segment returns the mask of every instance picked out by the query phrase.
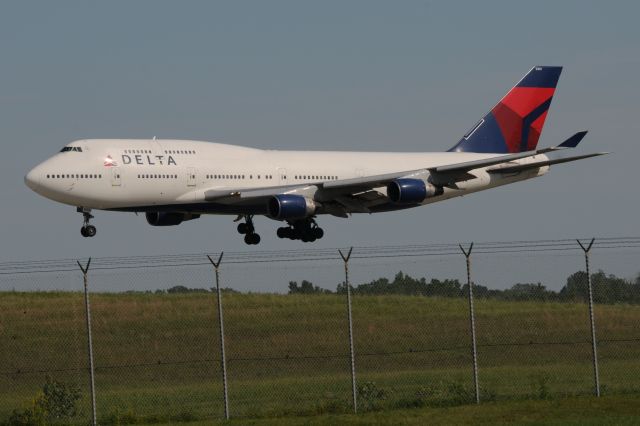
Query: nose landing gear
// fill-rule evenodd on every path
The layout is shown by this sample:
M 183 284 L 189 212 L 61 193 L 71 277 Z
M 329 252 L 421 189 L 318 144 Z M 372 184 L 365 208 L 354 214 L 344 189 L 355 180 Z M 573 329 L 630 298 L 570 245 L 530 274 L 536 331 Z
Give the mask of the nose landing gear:
M 78 207 L 77 211 L 83 214 L 83 220 L 84 218 L 83 225 L 80 230 L 82 237 L 93 237 L 96 235 L 97 231 L 96 227 L 90 224 L 90 220 L 94 218 L 94 216 L 90 214 L 91 210 Z
M 261 240 L 260 235 L 255 232 L 255 228 L 253 224 L 252 215 L 246 215 L 245 218 L 246 222 L 238 224 L 237 229 L 238 233 L 245 235 L 244 240 L 246 244 L 251 245 L 255 245 L 259 244 L 260 240 Z

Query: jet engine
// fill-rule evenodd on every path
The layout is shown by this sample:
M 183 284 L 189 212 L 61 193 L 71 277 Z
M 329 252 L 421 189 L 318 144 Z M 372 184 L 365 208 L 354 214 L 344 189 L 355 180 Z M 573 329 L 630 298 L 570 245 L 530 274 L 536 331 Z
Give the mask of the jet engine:
M 284 194 L 273 196 L 268 200 L 267 207 L 268 216 L 274 219 L 279 220 L 300 219 L 308 217 L 313 215 L 317 209 L 317 205 L 312 199 L 299 195 Z
M 444 192 L 442 187 L 437 187 L 421 179 L 405 178 L 401 178 L 390 182 L 387 186 L 387 195 L 393 203 L 408 204 L 414 204 L 423 202 L 426 198 L 440 195 Z
M 200 218 L 199 214 L 184 213 L 174 212 L 146 212 L 145 216 L 148 223 L 153 226 L 171 226 L 178 225 L 184 221 Z

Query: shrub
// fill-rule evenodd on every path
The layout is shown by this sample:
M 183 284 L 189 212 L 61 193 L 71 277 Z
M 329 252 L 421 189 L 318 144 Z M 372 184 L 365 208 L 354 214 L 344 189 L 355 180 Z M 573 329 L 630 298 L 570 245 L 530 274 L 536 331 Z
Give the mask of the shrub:
M 36 395 L 26 408 L 22 410 L 14 410 L 8 420 L 8 425 L 15 426 L 22 425 L 26 426 L 37 425 L 43 425 L 70 419 L 77 415 L 77 402 L 81 396 L 81 392 L 77 386 L 65 384 L 61 382 L 54 380 L 47 376 L 46 381 L 42 388 Z
M 381 402 L 387 398 L 387 393 L 384 389 L 380 388 L 373 382 L 364 382 L 366 383 L 359 384 L 357 388 L 358 402 L 361 407 L 365 410 L 375 410 L 381 408 Z
M 544 373 L 540 373 L 542 374 L 532 376 L 532 385 L 534 397 L 538 399 L 545 400 L 551 399 L 551 393 L 549 387 L 549 382 L 550 376 Z

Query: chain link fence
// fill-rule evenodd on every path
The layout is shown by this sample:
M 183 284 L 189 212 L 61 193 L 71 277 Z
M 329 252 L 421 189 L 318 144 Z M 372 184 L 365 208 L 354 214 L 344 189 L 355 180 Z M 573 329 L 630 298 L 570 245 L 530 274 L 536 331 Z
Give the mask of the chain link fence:
M 347 261 L 334 249 L 239 253 L 226 253 L 220 263 L 217 283 L 214 265 L 202 254 L 94 259 L 87 272 L 90 312 L 85 307 L 82 272 L 74 260 L 0 263 L 0 423 L 14 424 L 31 419 L 70 424 L 92 423 L 94 408 L 98 424 L 169 422 L 272 416 L 307 415 L 428 406 L 446 406 L 509 399 L 546 399 L 571 395 L 640 393 L 640 287 L 638 259 L 640 238 L 597 239 L 588 254 L 591 271 L 585 272 L 586 254 L 574 240 L 492 243 L 476 244 L 469 255 L 477 357 L 474 363 L 466 258 L 457 244 L 355 248 Z M 95 385 L 95 408 L 92 403 L 87 317 L 90 314 Z M 351 292 L 352 346 L 350 337 L 347 291 Z M 220 329 L 218 305 L 223 307 L 224 333 Z M 593 301 L 594 331 L 591 326 L 589 296 Z M 349 282 L 345 284 L 345 263 L 349 271 Z

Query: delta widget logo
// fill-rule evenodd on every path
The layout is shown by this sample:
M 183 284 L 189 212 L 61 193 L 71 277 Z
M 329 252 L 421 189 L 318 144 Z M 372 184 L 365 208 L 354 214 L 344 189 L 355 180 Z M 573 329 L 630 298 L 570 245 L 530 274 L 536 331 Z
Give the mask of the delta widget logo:
M 104 161 L 104 166 L 107 167 L 114 167 L 118 165 L 116 161 L 109 155 L 108 155 Z

